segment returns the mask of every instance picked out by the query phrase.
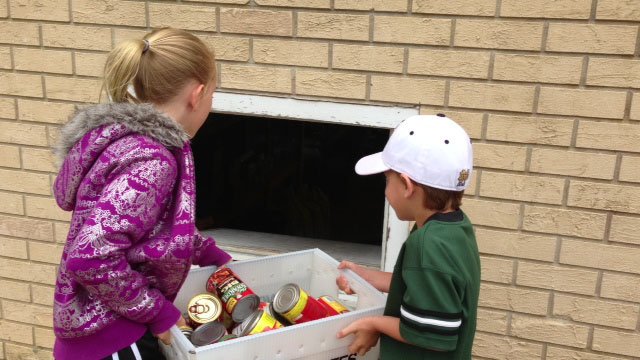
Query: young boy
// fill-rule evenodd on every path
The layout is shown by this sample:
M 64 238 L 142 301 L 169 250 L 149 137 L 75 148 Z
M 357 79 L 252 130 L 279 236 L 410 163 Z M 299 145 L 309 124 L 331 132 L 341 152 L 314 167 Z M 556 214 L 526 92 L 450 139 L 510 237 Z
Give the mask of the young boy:
M 472 147 L 469 137 L 462 128 L 443 114 L 432 116 L 413 116 L 400 123 L 388 141 L 383 151 L 360 159 L 355 168 L 359 175 L 384 173 L 386 180 L 385 196 L 401 220 L 415 220 L 417 230 L 413 231 L 403 245 L 392 273 L 365 268 L 344 260 L 338 268 L 353 270 L 379 290 L 388 293 L 384 316 L 370 317 L 357 320 L 338 333 L 339 339 L 353 333 L 356 337 L 348 349 L 362 356 L 381 339 L 380 358 L 384 360 L 439 359 L 471 359 L 471 351 L 476 325 L 476 317 L 480 280 L 480 261 L 472 224 L 460 208 L 463 191 L 467 187 L 472 168 Z M 345 278 L 341 276 L 337 280 L 338 286 L 347 293 L 352 293 Z

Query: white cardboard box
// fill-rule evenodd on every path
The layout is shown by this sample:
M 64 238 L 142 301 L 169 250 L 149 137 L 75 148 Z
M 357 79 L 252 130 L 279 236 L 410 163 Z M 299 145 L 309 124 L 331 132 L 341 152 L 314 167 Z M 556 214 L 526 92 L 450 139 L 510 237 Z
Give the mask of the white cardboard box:
M 354 273 L 347 270 L 342 272 L 349 280 L 352 288 L 358 295 L 355 311 L 302 324 L 288 326 L 283 328 L 201 347 L 194 347 L 175 326 L 171 329 L 173 344 L 167 347 L 161 344 L 167 358 L 171 360 L 260 360 L 283 359 L 346 360 L 379 359 L 379 345 L 370 350 L 363 358 L 348 352 L 348 346 L 353 340 L 353 335 L 340 339 L 336 339 L 337 332 L 358 318 L 382 314 L 387 297 Z M 273 295 L 279 288 L 287 283 L 296 283 L 315 297 L 329 295 L 338 298 L 338 289 L 334 281 L 339 274 L 337 261 L 318 249 L 308 250 L 230 263 L 229 267 L 259 296 Z M 214 272 L 215 267 L 205 267 L 191 270 L 174 303 L 181 309 L 185 309 L 190 298 L 197 294 L 205 292 L 206 279 Z

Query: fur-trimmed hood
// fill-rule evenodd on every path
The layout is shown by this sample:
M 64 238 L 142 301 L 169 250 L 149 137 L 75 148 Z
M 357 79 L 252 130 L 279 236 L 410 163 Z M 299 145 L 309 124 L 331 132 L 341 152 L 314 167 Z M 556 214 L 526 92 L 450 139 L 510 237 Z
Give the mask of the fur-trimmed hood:
M 90 131 L 103 125 L 116 124 L 121 124 L 127 127 L 132 132 L 151 137 L 168 147 L 182 147 L 189 137 L 179 124 L 167 116 L 158 111 L 152 104 L 108 103 L 87 107 L 79 110 L 73 115 L 68 123 L 62 127 L 56 148 L 54 150 L 61 163 L 74 145 Z

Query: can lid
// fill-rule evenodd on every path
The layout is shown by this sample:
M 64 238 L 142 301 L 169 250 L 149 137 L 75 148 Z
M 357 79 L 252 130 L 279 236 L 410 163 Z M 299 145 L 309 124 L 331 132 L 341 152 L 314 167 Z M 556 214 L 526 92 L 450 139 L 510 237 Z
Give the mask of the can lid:
M 202 346 L 214 343 L 221 339 L 224 336 L 228 334 L 223 324 L 218 322 L 210 322 L 205 324 L 204 324 L 195 329 L 191 335 L 191 341 L 194 345 L 198 346 Z
M 290 283 L 281 287 L 277 292 L 274 297 L 272 304 L 275 311 L 282 314 L 287 312 L 294 308 L 300 299 L 300 288 L 297 284 Z
M 238 302 L 233 309 L 231 316 L 234 322 L 238 323 L 242 322 L 254 312 L 258 309 L 260 302 L 260 297 L 254 294 L 250 294 L 241 298 Z
M 189 301 L 187 309 L 189 319 L 198 324 L 204 324 L 215 320 L 220 316 L 222 309 L 222 305 L 219 299 L 212 294 L 205 293 L 207 294 L 199 294 L 195 296 Z

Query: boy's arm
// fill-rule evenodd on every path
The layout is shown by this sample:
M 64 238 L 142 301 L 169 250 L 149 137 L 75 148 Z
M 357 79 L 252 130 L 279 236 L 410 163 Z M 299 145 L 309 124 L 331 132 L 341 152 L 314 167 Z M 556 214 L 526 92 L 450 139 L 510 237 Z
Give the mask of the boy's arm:
M 357 274 L 377 289 L 382 292 L 388 293 L 391 281 L 392 273 L 373 269 L 361 266 L 349 261 L 343 261 L 339 264 L 338 269 L 349 269 Z M 348 294 L 352 294 L 354 293 L 350 287 L 347 279 L 340 275 L 336 281 L 341 290 Z

